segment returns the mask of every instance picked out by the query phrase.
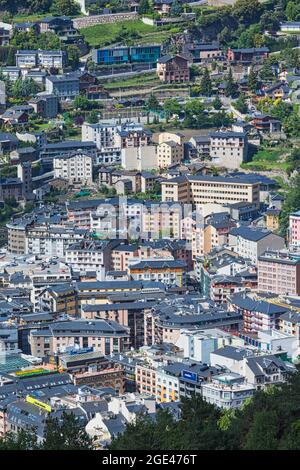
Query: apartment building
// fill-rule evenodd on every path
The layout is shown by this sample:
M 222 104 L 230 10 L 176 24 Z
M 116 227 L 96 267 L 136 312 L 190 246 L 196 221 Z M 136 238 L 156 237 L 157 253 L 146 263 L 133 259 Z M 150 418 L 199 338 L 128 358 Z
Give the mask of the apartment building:
M 291 214 L 290 213 L 289 220 L 289 244 L 295 247 L 299 247 L 300 245 L 300 211 L 298 211 Z
M 86 237 L 86 230 L 84 229 L 49 226 L 36 226 L 28 229 L 26 234 L 25 251 L 26 254 L 37 254 L 49 256 L 57 256 L 61 257 L 65 255 L 66 248 L 75 242 Z
M 214 165 L 231 169 L 238 169 L 243 162 L 247 161 L 248 146 L 246 134 L 241 132 L 228 132 L 218 131 L 209 134 L 210 142 L 210 156 L 211 160 Z
M 200 176 L 182 176 L 166 180 L 161 182 L 162 192 L 162 201 L 177 201 L 185 203 L 201 204 L 212 203 L 224 204 L 244 201 L 253 203 L 259 208 L 259 200 L 260 182 L 250 182 L 246 177 L 221 177 L 198 175 Z
M 237 62 L 241 63 L 248 64 L 252 62 L 260 63 L 268 57 L 269 51 L 269 47 L 263 47 L 257 48 L 253 47 L 251 48 L 246 48 L 228 49 L 227 57 L 228 61 Z
M 82 272 L 93 271 L 98 271 L 102 269 L 109 270 L 111 266 L 110 258 L 111 254 L 111 248 L 118 243 L 117 239 L 115 242 L 111 241 L 103 241 L 83 240 L 69 246 L 66 250 L 66 263 L 74 270 Z
M 53 158 L 76 152 L 80 154 L 90 155 L 94 161 L 96 160 L 97 150 L 96 145 L 92 142 L 85 142 L 73 140 L 64 141 L 53 143 L 48 143 L 43 145 L 40 151 L 40 157 L 41 161 L 44 171 L 53 171 Z
M 33 107 L 35 113 L 45 118 L 55 118 L 58 113 L 58 98 L 55 94 L 40 93 L 33 98 L 28 101 L 28 104 Z
M 157 74 L 161 82 L 168 83 L 173 83 L 188 82 L 190 77 L 188 64 L 188 60 L 178 55 L 173 56 L 169 55 L 165 55 L 158 59 L 157 64 Z
M 262 255 L 258 257 L 258 291 L 271 292 L 275 294 L 281 295 L 283 294 L 300 296 L 300 257 L 288 252 L 280 251 L 267 251 Z
M 34 68 L 40 66 L 49 69 L 53 68 L 62 69 L 66 63 L 66 52 L 61 50 L 57 51 L 37 50 L 18 50 L 15 56 L 16 58 L 16 66 L 22 68 Z
M 103 122 L 99 123 L 92 124 L 84 122 L 82 126 L 82 141 L 87 141 L 94 142 L 99 150 L 116 146 L 115 143 L 115 137 L 118 127 L 116 124 L 112 124 Z
M 100 351 L 105 355 L 127 351 L 129 334 L 127 328 L 112 321 L 98 320 L 89 321 L 85 320 L 72 320 L 53 323 L 50 325 L 30 332 L 29 342 L 31 347 L 31 354 L 37 357 L 43 357 L 59 353 L 65 352 L 68 347 L 88 348 L 92 347 L 95 352 Z
M 98 207 L 101 205 L 105 215 L 105 209 L 107 209 L 107 215 L 113 207 L 109 202 L 102 199 L 87 199 L 89 200 L 67 201 L 66 203 L 67 213 L 67 217 L 68 221 L 76 227 L 81 228 L 85 228 L 89 229 L 90 227 L 94 229 L 95 227 L 91 225 L 92 221 L 91 214 L 97 211 Z M 101 212 L 102 216 L 104 214 Z
M 285 242 L 283 238 L 273 233 L 268 230 L 257 227 L 252 227 L 241 226 L 232 229 L 229 234 L 229 244 L 241 257 L 250 259 L 253 263 L 257 263 L 259 257 L 265 252 L 270 249 L 281 250 L 285 248 Z
M 156 169 L 158 165 L 158 156 L 156 150 L 156 146 L 152 145 L 146 145 L 148 146 L 130 147 L 126 147 L 121 150 L 121 163 L 123 168 L 127 170 L 135 170 L 139 171 L 150 170 Z
M 154 259 L 149 259 L 142 261 L 134 261 L 129 264 L 129 271 L 134 280 L 150 281 L 154 281 L 161 282 L 169 286 L 177 286 L 182 287 L 185 283 L 185 272 L 187 268 L 186 264 L 181 261 L 170 259 L 160 259 L 162 260 Z
M 15 221 L 10 222 L 6 225 L 8 237 L 8 252 L 16 254 L 24 254 L 26 251 L 26 229 L 29 224 L 33 221 L 31 220 L 25 220 L 21 219 Z
M 78 315 L 79 311 L 78 298 L 77 293 L 74 287 L 68 282 L 63 282 L 63 283 L 51 286 L 48 286 L 41 290 L 41 292 L 37 295 L 36 299 L 36 303 L 39 311 L 45 312 L 49 312 L 57 314 L 64 314 L 69 315 L 74 317 Z
M 137 391 L 151 396 L 156 397 L 156 368 L 146 363 L 136 364 L 135 375 L 135 379 Z
M 161 238 L 180 239 L 181 231 L 181 222 L 183 215 L 183 208 L 182 204 L 176 203 L 154 203 L 144 204 L 142 214 L 142 233 L 155 239 Z
M 252 332 L 265 331 L 277 328 L 280 316 L 286 312 L 286 308 L 284 307 L 267 302 L 257 297 L 246 295 L 243 293 L 232 295 L 228 300 L 229 311 L 234 311 L 242 315 L 243 319 L 243 331 L 251 333 Z
M 179 164 L 183 159 L 183 145 L 181 145 L 172 140 L 160 143 L 157 147 L 157 162 L 159 168 L 167 168 L 172 165 Z
M 51 75 L 46 77 L 46 92 L 50 94 L 54 94 L 63 100 L 69 99 L 73 99 L 80 94 L 80 81 L 78 75 L 79 74 L 71 73 L 68 74 L 58 75 Z
M 205 401 L 219 407 L 217 408 L 230 409 L 239 408 L 252 397 L 255 391 L 254 386 L 246 383 L 244 377 L 238 374 L 232 373 L 222 374 L 214 376 L 211 382 L 202 383 L 202 396 Z
M 91 185 L 93 180 L 92 166 L 92 157 L 84 153 L 75 152 L 67 155 L 55 157 L 53 161 L 54 178 L 63 178 L 67 180 L 72 184 L 77 183 L 84 185 Z
M 9 177 L 7 178 L 1 178 L 0 181 L 0 201 L 5 201 L 6 199 L 10 199 L 14 198 L 18 201 L 22 200 L 24 198 L 23 191 L 23 182 L 18 178 Z
M 115 145 L 121 149 L 129 147 L 135 147 L 146 146 L 150 145 L 151 141 L 152 133 L 149 129 L 145 129 L 143 125 L 136 123 L 127 123 L 123 125 L 119 126 L 115 135 Z
M 110 65 L 126 63 L 155 63 L 160 56 L 161 52 L 161 45 L 154 45 L 148 44 L 146 45 L 135 46 L 129 47 L 116 47 L 110 48 L 96 49 L 92 50 L 92 58 L 94 62 L 100 65 Z

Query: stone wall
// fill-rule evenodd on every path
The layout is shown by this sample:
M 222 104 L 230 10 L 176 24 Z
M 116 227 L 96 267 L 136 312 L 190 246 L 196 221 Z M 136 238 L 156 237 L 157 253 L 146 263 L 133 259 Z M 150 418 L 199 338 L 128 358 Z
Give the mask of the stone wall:
M 139 17 L 138 13 L 134 12 L 126 12 L 122 13 L 98 15 L 85 17 L 77 18 L 73 20 L 74 28 L 79 29 L 100 24 L 116 23 L 118 22 L 138 19 Z

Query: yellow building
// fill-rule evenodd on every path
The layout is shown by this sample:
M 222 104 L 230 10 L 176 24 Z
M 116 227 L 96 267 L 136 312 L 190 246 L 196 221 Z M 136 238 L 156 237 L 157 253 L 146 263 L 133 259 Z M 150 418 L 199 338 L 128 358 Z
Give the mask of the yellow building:
M 183 159 L 183 145 L 181 145 L 172 140 L 166 142 L 160 143 L 157 147 L 157 160 L 159 168 L 167 168 L 172 165 L 179 164 Z
M 279 222 L 280 210 L 275 208 L 268 208 L 266 212 L 266 225 L 267 229 L 271 231 L 275 231 L 279 229 Z

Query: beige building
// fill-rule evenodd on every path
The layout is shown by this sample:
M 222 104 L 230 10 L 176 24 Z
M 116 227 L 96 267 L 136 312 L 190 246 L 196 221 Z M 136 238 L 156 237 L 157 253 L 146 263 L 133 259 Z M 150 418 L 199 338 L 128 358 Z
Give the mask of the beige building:
M 32 355 L 38 357 L 42 357 L 65 351 L 67 347 L 74 347 L 79 346 L 79 348 L 92 347 L 95 352 L 99 351 L 105 355 L 126 351 L 128 347 L 129 333 L 128 329 L 124 326 L 122 326 L 113 321 L 99 320 L 87 321 L 89 320 L 73 320 L 71 321 L 54 323 L 48 327 L 30 331 L 29 340 Z
M 172 165 L 180 163 L 183 159 L 183 145 L 179 144 L 172 140 L 166 142 L 160 143 L 157 147 L 157 160 L 159 168 L 167 168 Z
M 179 239 L 181 231 L 182 207 L 180 204 L 153 204 L 150 206 L 150 210 L 144 210 L 142 218 L 142 229 L 143 233 L 151 233 L 152 237 L 157 238 L 165 237 L 170 238 Z
M 211 203 L 225 204 L 244 201 L 253 203 L 259 206 L 259 183 L 250 183 L 246 177 L 224 177 L 204 176 L 182 176 L 167 180 L 162 181 L 162 201 L 178 201 L 184 203 L 202 204 Z
M 166 131 L 165 132 L 161 132 L 158 137 L 158 143 L 160 144 L 164 142 L 173 141 L 177 143 L 179 145 L 183 145 L 183 141 L 184 135 L 179 133 L 175 133 Z

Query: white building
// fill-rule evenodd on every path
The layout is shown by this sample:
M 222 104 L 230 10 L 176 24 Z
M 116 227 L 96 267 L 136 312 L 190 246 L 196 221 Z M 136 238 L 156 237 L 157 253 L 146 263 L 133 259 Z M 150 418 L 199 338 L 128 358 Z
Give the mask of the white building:
M 61 257 L 65 256 L 66 248 L 76 241 L 83 239 L 86 235 L 86 230 L 75 228 L 53 227 L 40 226 L 29 229 L 26 234 L 25 247 L 25 254 L 38 254 L 48 256 L 57 256 Z
M 253 263 L 257 263 L 259 255 L 260 256 L 271 248 L 273 251 L 285 249 L 285 242 L 283 238 L 266 229 L 242 226 L 237 228 L 233 228 L 229 234 L 229 244 L 241 257 L 250 259 Z
M 182 330 L 178 340 L 175 345 L 184 350 L 183 351 L 184 357 L 208 364 L 210 363 L 210 353 L 214 351 L 217 347 L 217 338 L 203 331 L 196 331 Z
M 244 377 L 240 376 L 237 374 L 227 373 L 229 374 L 221 374 L 217 376 L 214 376 L 211 382 L 202 382 L 202 395 L 205 401 L 220 408 L 228 409 L 241 407 L 247 399 L 252 397 L 255 391 L 255 387 L 244 382 Z
M 157 168 L 158 161 L 157 159 L 156 146 L 152 145 L 147 146 L 133 147 L 123 148 L 121 151 L 121 159 L 122 167 L 128 170 L 134 170 L 139 171 L 152 170 Z
M 217 166 L 225 167 L 229 169 L 238 169 L 242 163 L 246 161 L 248 149 L 247 137 L 245 133 L 228 131 L 230 132 L 217 131 L 209 134 L 210 142 L 210 155 L 212 163 Z
M 100 122 L 102 123 L 96 123 L 92 124 L 84 122 L 82 126 L 82 141 L 90 141 L 94 142 L 99 150 L 109 147 L 115 147 L 115 137 L 117 130 L 117 125 L 115 124 Z
M 92 157 L 88 155 L 78 152 L 63 156 L 59 156 L 53 159 L 54 177 L 67 179 L 71 183 L 80 183 L 84 185 L 88 185 L 92 184 Z

